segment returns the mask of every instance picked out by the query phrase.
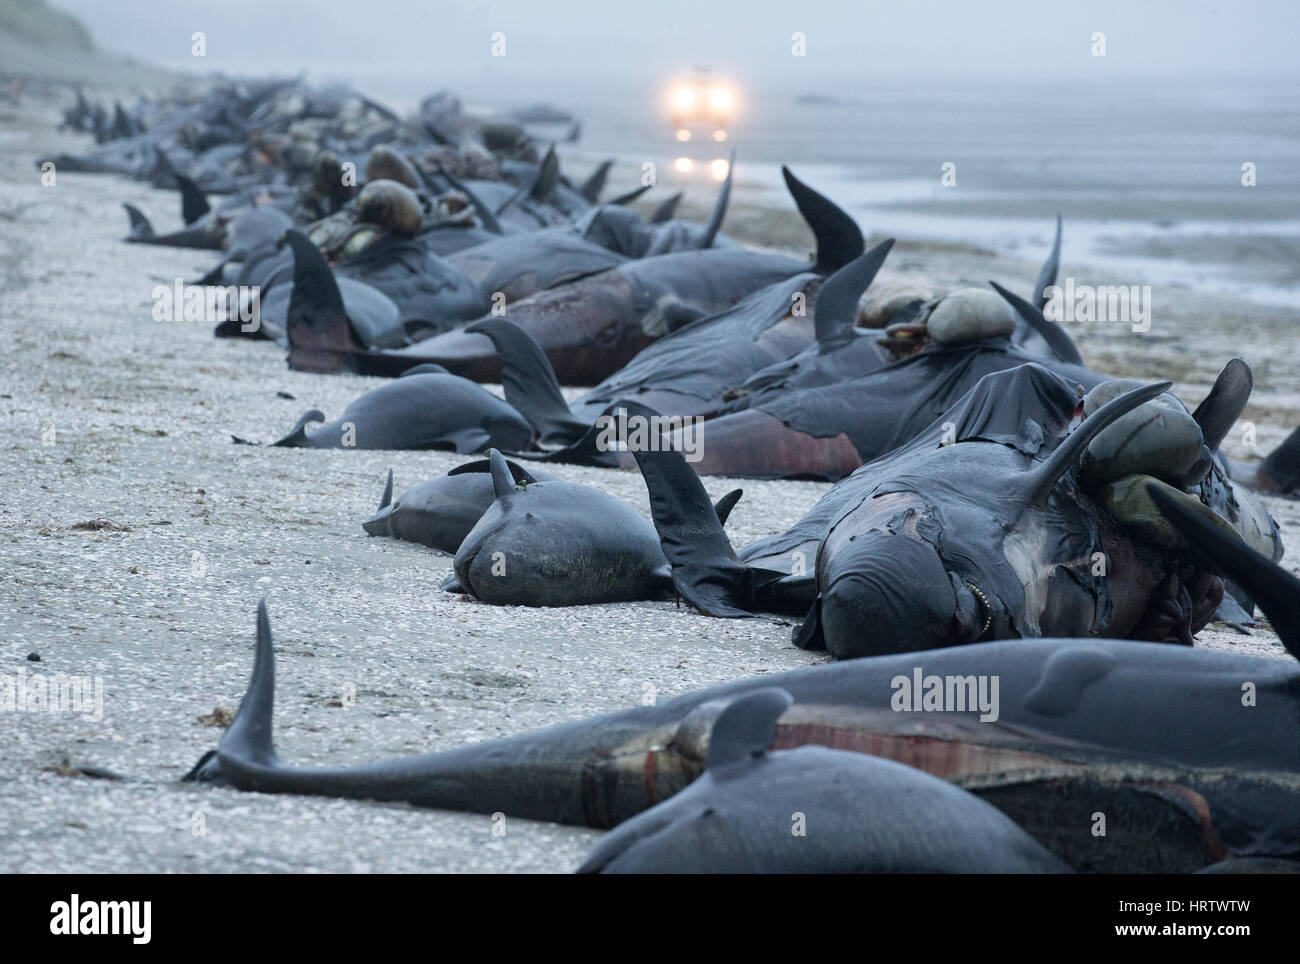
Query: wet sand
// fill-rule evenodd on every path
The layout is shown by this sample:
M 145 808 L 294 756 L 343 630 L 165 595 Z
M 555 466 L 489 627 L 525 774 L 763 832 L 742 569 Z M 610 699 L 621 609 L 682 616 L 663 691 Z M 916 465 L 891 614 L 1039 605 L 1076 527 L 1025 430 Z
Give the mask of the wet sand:
M 490 607 L 438 591 L 451 559 L 411 544 L 366 537 L 359 524 L 376 507 L 386 471 L 394 468 L 398 491 L 463 460 L 443 453 L 284 450 L 232 445 L 230 434 L 271 442 L 312 406 L 332 416 L 378 380 L 291 373 L 274 345 L 213 340 L 209 325 L 151 320 L 151 288 L 207 269 L 214 254 L 125 244 L 124 200 L 139 205 L 160 229 L 179 223 L 177 196 L 111 176 L 59 174 L 55 188 L 42 187 L 33 162 L 46 155 L 83 149 L 86 139 L 54 133 L 58 103 L 30 100 L 0 116 L 0 162 L 15 175 L 0 182 L 0 324 L 6 356 L 0 395 L 0 520 L 0 673 L 86 674 L 103 679 L 103 720 L 51 713 L 0 714 L 0 871 L 566 871 L 576 867 L 598 833 L 512 819 L 497 837 L 490 818 L 387 805 L 200 789 L 175 782 L 221 735 L 214 713 L 236 708 L 250 673 L 256 601 L 267 597 L 277 646 L 276 744 L 286 763 L 341 764 L 456 746 L 636 705 L 649 687 L 662 699 L 717 682 L 815 664 L 824 658 L 791 647 L 789 620 L 715 621 L 668 601 L 550 610 Z M 1300 380 L 1295 376 L 1300 312 L 1237 304 L 1153 280 L 1158 294 L 1152 330 L 1144 336 L 1099 326 L 1077 336 L 1090 364 L 1119 374 L 1172 376 L 1189 405 L 1201 399 L 1223 361 L 1239 353 L 1255 367 L 1258 391 L 1246 417 L 1257 424 L 1255 449 L 1231 440 L 1235 458 L 1267 451 L 1300 421 Z M 1023 259 L 959 245 L 903 238 L 880 278 L 980 285 L 991 276 L 1028 291 L 1041 253 Z M 827 489 L 813 482 L 748 482 L 727 529 L 736 545 L 784 529 Z M 742 185 L 728 230 L 739 237 L 802 251 L 809 244 L 793 213 L 756 207 Z M 644 487 L 637 473 L 558 467 L 555 474 L 601 487 L 649 512 Z M 1284 656 L 1265 627 L 1247 636 L 1212 626 L 1200 643 Z M 66 775 L 65 761 L 128 773 L 139 782 L 117 783 Z M 1289 537 L 1300 532 L 1297 504 L 1268 500 Z M 714 498 L 735 486 L 724 479 L 704 480 Z M 1082 282 L 1091 272 L 1066 253 L 1066 267 Z

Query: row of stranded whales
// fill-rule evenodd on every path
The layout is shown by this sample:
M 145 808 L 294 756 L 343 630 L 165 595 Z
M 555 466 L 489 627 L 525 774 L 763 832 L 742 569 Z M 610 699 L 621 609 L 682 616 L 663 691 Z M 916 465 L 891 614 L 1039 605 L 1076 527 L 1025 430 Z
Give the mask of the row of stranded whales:
M 367 181 L 354 201 L 329 219 L 286 237 L 290 251 L 266 259 L 256 274 L 237 280 L 258 285 L 262 289 L 264 325 L 255 336 L 287 339 L 286 307 L 293 302 L 296 321 L 317 332 L 349 324 L 353 339 L 369 348 L 392 348 L 448 330 L 529 295 L 617 267 L 635 258 L 686 250 L 735 246 L 719 232 L 729 193 L 729 182 L 724 184 L 710 222 L 694 232 L 690 223 L 646 224 L 635 212 L 616 206 L 595 207 L 572 224 L 523 233 L 493 235 L 446 255 L 431 249 L 421 197 L 406 185 L 418 183 L 410 164 L 395 156 L 376 166 L 376 151 L 367 167 Z M 373 307 L 357 302 L 351 291 L 335 292 L 346 285 L 368 285 L 392 303 L 386 323 L 376 324 Z M 401 181 L 374 176 L 391 172 L 395 163 L 407 172 Z M 314 365 L 300 352 L 296 357 L 300 366 Z M 229 328 L 218 326 L 218 334 L 237 334 Z M 332 268 L 325 254 L 338 257 Z
M 783 255 L 720 247 L 660 254 L 630 261 L 522 299 L 509 306 L 508 318 L 531 336 L 545 352 L 560 383 L 590 384 L 625 364 L 649 344 L 692 321 L 724 309 L 753 292 L 809 271 L 823 275 L 832 273 L 861 255 L 865 246 L 859 228 L 847 214 L 785 170 L 786 185 L 817 240 L 817 252 L 813 263 Z M 368 346 L 347 317 L 332 313 L 306 316 L 303 323 L 289 328 L 289 367 L 315 371 L 349 370 L 362 374 L 395 376 L 415 364 L 434 363 L 481 382 L 500 378 L 502 363 L 489 338 L 455 329 L 398 349 Z
M 430 756 L 341 770 L 303 771 L 279 764 L 271 741 L 272 645 L 263 607 L 253 679 L 235 722 L 190 776 L 243 789 L 383 799 L 615 828 L 581 869 L 591 871 L 1114 871 L 1242 869 L 1296 858 L 1293 669 L 1289 664 L 1193 650 L 1193 635 L 1218 612 L 1264 610 L 1293 654 L 1300 651 L 1299 583 L 1278 569 L 1279 530 L 1249 489 L 1288 492 L 1300 485 L 1300 430 L 1257 466 L 1232 465 L 1218 449 L 1251 395 L 1251 371 L 1234 359 L 1195 412 L 1157 385 L 1093 373 L 1065 331 L 1042 314 L 1061 261 L 1061 224 L 1029 298 L 999 286 L 938 291 L 914 284 L 872 285 L 893 242 L 868 250 L 853 218 L 783 169 L 790 193 L 817 241 L 811 261 L 743 249 L 720 232 L 732 183 L 726 178 L 707 224 L 676 220 L 671 199 L 647 219 L 627 207 L 645 188 L 599 203 L 611 165 L 600 165 L 580 186 L 516 124 L 469 118 L 450 95 L 434 95 L 406 121 L 350 91 L 290 84 L 225 88 L 194 103 L 117 111 L 112 131 L 84 104 L 68 122 L 104 135 L 94 164 L 179 190 L 184 228 L 164 234 L 131 208 L 131 241 L 221 250 L 222 260 L 199 280 L 260 291 L 258 326 L 222 322 L 216 334 L 268 337 L 287 349 L 291 369 L 401 376 L 353 401 L 334 423 L 311 409 L 277 447 L 451 450 L 488 456 L 393 496 L 391 475 L 366 533 L 418 542 L 454 556 L 444 589 L 497 605 L 561 606 L 678 596 L 710 616 L 741 617 L 770 611 L 800 618 L 793 641 L 843 661 L 717 687 L 666 703 Z M 710 474 L 835 482 L 794 527 L 735 550 L 723 529 L 738 490 L 713 505 L 698 478 Z M 639 467 L 650 495 L 650 518 L 595 488 L 549 476 L 539 464 Z M 569 403 L 560 385 L 596 386 Z M 359 184 L 343 174 L 368 157 Z M 636 436 L 627 418 L 658 427 Z M 478 383 L 500 380 L 504 400 Z
M 469 545 L 416 537 L 457 554 L 456 575 L 445 587 L 499 604 L 554 606 L 662 597 L 666 557 L 676 593 L 711 616 L 738 616 L 766 610 L 806 616 L 796 641 L 842 658 L 1017 636 L 1111 636 L 1190 642 L 1224 602 L 1224 584 L 1183 559 L 1185 545 L 1152 506 L 1142 486 L 1152 480 L 1237 532 L 1273 559 L 1282 553 L 1277 527 L 1253 496 L 1227 479 L 1215 453 L 1225 427 L 1234 423 L 1250 393 L 1249 369 L 1234 359 L 1194 415 L 1166 392 L 1170 383 L 1105 382 L 1085 395 L 1059 376 L 1033 364 L 988 375 L 945 415 L 917 438 L 838 483 L 792 529 L 734 552 L 695 473 L 678 450 L 643 443 L 633 454 L 645 478 L 662 552 L 645 520 L 619 501 L 573 482 L 535 487 L 536 479 L 495 452 L 468 475 L 495 465 L 493 510 Z M 451 529 L 463 532 L 474 511 L 488 512 L 487 481 L 475 477 L 475 500 L 417 497 L 418 530 L 439 531 L 438 509 L 445 507 Z M 883 614 L 887 617 L 865 652 L 857 626 Z M 387 491 L 379 513 L 365 529 L 388 535 Z M 429 481 L 429 495 L 452 492 L 455 475 Z M 340 421 L 365 436 L 366 422 L 349 410 Z M 655 413 L 629 402 L 624 412 L 649 421 Z M 417 373 L 366 395 L 392 394 Z M 313 437 L 337 445 L 337 424 Z M 392 430 L 400 421 L 380 418 L 379 425 Z
M 550 363 L 539 347 L 514 321 L 488 317 L 464 330 L 506 352 L 511 361 L 503 373 L 504 402 L 476 383 L 430 362 L 411 366 L 398 378 L 358 397 L 335 422 L 309 435 L 304 427 L 308 420 L 324 421 L 323 413 L 312 409 L 278 445 L 401 449 L 450 448 L 462 453 L 484 451 L 491 446 L 519 452 L 581 442 L 589 433 L 595 418 L 585 420 L 567 408 Z M 816 302 L 822 305 L 821 316 L 850 316 L 862 291 L 869 285 L 889 248 L 888 242 L 844 265 L 822 285 L 820 275 L 805 273 L 743 301 L 735 310 L 712 318 L 700 333 L 714 340 L 731 338 L 747 319 L 758 316 L 759 337 L 774 313 L 785 314 L 791 293 L 814 281 L 823 288 Z M 348 299 L 342 286 L 334 284 L 327 266 L 303 236 L 291 231 L 287 240 L 301 256 L 295 263 L 295 275 L 312 269 L 317 275 L 316 302 L 331 301 L 337 314 L 347 313 Z M 376 312 L 366 314 L 367 331 L 401 333 L 400 319 L 395 311 Z M 300 325 L 302 288 L 295 282 L 285 318 L 290 329 Z M 752 349 L 759 359 L 770 356 L 771 350 L 756 338 Z M 376 306 L 359 292 L 352 293 L 353 305 Z M 737 363 L 742 354 L 733 351 L 725 355 Z M 350 315 L 362 317 L 355 306 Z
M 425 806 L 614 829 L 582 865 L 586 871 L 1019 871 L 1180 872 L 1258 868 L 1261 861 L 1293 862 L 1300 853 L 1300 730 L 1300 672 L 1293 661 L 1101 638 L 1016 640 L 852 660 L 727 683 L 656 704 L 437 753 L 345 768 L 301 769 L 280 762 L 272 738 L 275 659 L 265 604 L 259 607 L 256 657 L 248 692 L 216 750 L 206 752 L 185 779 L 245 790 L 405 802 Z M 1246 588 L 1259 603 L 1293 657 L 1300 653 L 1300 581 L 1159 486 L 1150 483 L 1148 495 L 1207 564 Z M 802 815 L 807 837 L 790 832 Z

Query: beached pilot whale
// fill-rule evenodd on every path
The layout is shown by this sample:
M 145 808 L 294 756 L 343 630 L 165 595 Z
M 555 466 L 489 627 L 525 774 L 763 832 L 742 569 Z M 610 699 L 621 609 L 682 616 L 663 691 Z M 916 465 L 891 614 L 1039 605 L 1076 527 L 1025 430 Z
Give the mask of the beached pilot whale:
M 282 447 L 379 449 L 449 449 L 463 454 L 480 452 L 493 445 L 511 449 L 529 447 L 534 434 L 532 426 L 514 408 L 479 385 L 441 370 L 438 366 L 418 366 L 404 376 L 361 395 L 348 405 L 340 417 L 309 433 L 307 424 L 326 421 L 324 414 L 315 408 L 303 414 L 289 434 L 273 444 Z
M 704 772 L 681 792 L 619 825 L 598 844 L 577 871 L 583 873 L 1063 873 L 1070 869 L 993 806 L 942 779 L 890 760 L 812 745 L 770 752 L 779 719 L 794 701 L 784 690 L 773 688 L 754 691 L 728 705 L 713 724 Z
M 910 442 L 842 479 L 789 531 L 756 541 L 738 554 L 702 509 L 708 499 L 692 469 L 668 443 L 634 451 L 650 491 L 652 511 L 681 596 L 708 614 L 735 617 L 763 611 L 807 614 L 795 642 L 845 658 L 1018 636 L 1107 636 L 1186 642 L 1209 621 L 1223 598 L 1223 582 L 1185 558 L 1182 544 L 1147 500 L 1142 484 L 1149 478 L 1245 535 L 1274 559 L 1281 554 L 1276 527 L 1263 509 L 1226 483 L 1213 453 L 1219 442 L 1216 425 L 1234 419 L 1246 397 L 1229 391 L 1191 415 L 1166 391 L 1170 383 L 1147 386 L 1121 380 L 1103 383 L 1081 399 L 1076 386 L 1035 364 L 985 376 L 959 403 Z M 1228 381 L 1243 362 L 1225 367 Z M 627 411 L 649 417 L 629 402 Z
M 481 459 L 454 467 L 445 474 L 420 482 L 393 499 L 393 474 L 390 468 L 378 510 L 361 524 L 368 534 L 419 543 L 451 554 L 455 553 L 464 539 L 495 499 L 489 459 Z M 540 470 L 525 470 L 515 462 L 506 460 L 516 484 L 531 484 L 556 477 Z
M 454 571 L 442 585 L 446 591 L 467 593 L 485 602 L 503 605 L 564 606 L 658 598 L 672 589 L 670 571 L 652 523 L 629 505 L 591 486 L 555 479 L 539 482 L 514 471 L 497 449 L 488 451 L 494 500 L 461 543 L 455 554 Z M 735 490 L 710 509 L 717 524 L 722 525 L 742 492 Z
M 786 184 L 817 239 L 817 254 L 813 263 L 788 256 L 730 248 L 682 251 L 634 260 L 517 301 L 509 309 L 509 319 L 527 332 L 546 354 L 561 383 L 593 385 L 622 366 L 653 341 L 694 320 L 718 312 L 756 291 L 808 271 L 828 275 L 861 255 L 865 246 L 860 229 L 845 212 L 786 171 Z M 313 316 L 312 323 L 290 328 L 290 368 L 315 371 L 352 370 L 362 374 L 395 375 L 414 364 L 432 362 L 477 381 L 499 382 L 502 364 L 489 338 L 461 330 L 446 332 L 408 346 L 374 351 L 347 324 L 347 317 L 338 312 Z
M 776 687 L 794 697 L 771 731 L 770 750 L 814 744 L 895 760 L 944 778 L 990 802 L 1075 870 L 1124 873 L 1188 872 L 1237 860 L 1300 856 L 1300 669 L 1293 660 L 1115 640 L 1014 640 L 834 663 L 727 683 L 658 703 L 442 752 L 351 767 L 302 769 L 280 762 L 273 743 L 274 655 L 265 604 L 259 607 L 255 666 L 243 703 L 216 749 L 205 753 L 186 779 L 253 791 L 369 799 L 609 828 L 680 792 L 704 771 L 716 722 L 739 699 Z M 1151 494 L 1185 538 L 1258 602 L 1292 656 L 1300 655 L 1300 581 L 1158 488 Z M 1095 836 L 1092 813 L 1107 814 L 1107 836 Z

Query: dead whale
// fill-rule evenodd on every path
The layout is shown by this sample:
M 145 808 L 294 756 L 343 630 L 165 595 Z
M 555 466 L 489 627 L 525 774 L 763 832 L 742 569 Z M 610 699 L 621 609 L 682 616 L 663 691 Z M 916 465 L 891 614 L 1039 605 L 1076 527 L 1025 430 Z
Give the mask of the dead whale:
M 794 701 L 784 690 L 769 688 L 751 692 L 729 704 L 712 725 L 704 771 L 681 792 L 619 825 L 600 842 L 578 869 L 579 873 L 1064 873 L 1070 869 L 992 805 L 941 779 L 890 760 L 812 745 L 770 752 L 780 719 Z
M 529 447 L 533 436 L 532 426 L 507 403 L 474 383 L 431 366 L 421 366 L 402 377 L 373 389 L 351 402 L 339 418 L 310 433 L 305 426 L 313 422 L 325 422 L 325 414 L 313 408 L 302 416 L 289 434 L 273 444 L 282 447 L 384 449 L 449 449 L 463 454 L 483 451 L 493 445 L 512 449 Z
M 1192 495 L 1179 488 L 1202 484 L 1208 455 L 1198 423 L 1169 397 L 1152 405 L 1170 385 L 1111 388 L 1081 402 L 1074 386 L 1035 364 L 987 376 L 951 411 L 912 441 L 839 482 L 794 528 L 748 546 L 738 557 L 720 530 L 708 531 L 700 507 L 702 488 L 681 455 L 666 445 L 634 452 L 651 492 L 651 506 L 680 594 L 707 613 L 733 617 L 767 609 L 794 613 L 815 597 L 796 641 L 843 658 L 1016 636 L 1103 635 L 1187 642 L 1213 615 L 1222 597 L 1222 582 L 1180 559 L 1178 542 L 1163 535 L 1132 487 L 1148 477 L 1164 477 L 1170 490 L 1214 515 L 1213 498 L 1200 488 Z M 865 620 L 879 628 L 868 636 L 859 631 Z M 1070 431 L 1078 407 L 1088 416 Z M 1185 440 L 1180 449 L 1169 445 L 1179 432 Z M 1215 514 L 1229 531 L 1234 520 Z
M 658 598 L 671 587 L 670 572 L 653 525 L 631 506 L 589 486 L 555 479 L 538 482 L 518 477 L 495 448 L 488 453 L 494 500 L 456 550 L 453 573 L 442 587 L 449 592 L 467 593 L 482 601 L 499 605 L 564 606 Z M 710 509 L 721 526 L 740 495 L 739 489 Z
M 466 536 L 495 499 L 489 459 L 482 459 L 457 466 L 446 473 L 414 485 L 393 499 L 393 474 L 390 468 L 378 510 L 361 524 L 368 534 L 415 542 L 452 554 L 456 552 Z M 555 477 L 539 470 L 527 471 L 514 462 L 506 460 L 516 484 L 533 484 Z
M 821 275 L 831 273 L 863 253 L 862 234 L 849 216 L 786 171 L 787 185 L 817 238 L 817 258 L 812 265 L 787 256 L 714 248 L 642 258 L 530 296 L 509 306 L 505 317 L 526 331 L 542 347 L 561 383 L 594 384 L 619 368 L 651 342 L 693 320 L 724 309 L 750 293 L 810 270 Z M 290 367 L 326 371 L 345 366 L 362 374 L 393 375 L 417 363 L 432 362 L 477 381 L 499 381 L 502 363 L 488 338 L 456 329 L 407 347 L 381 351 L 366 351 L 340 317 L 334 314 L 312 328 L 290 333 Z
M 255 668 L 239 712 L 215 749 L 204 754 L 186 779 L 253 791 L 370 799 L 613 828 L 682 790 L 705 770 L 715 723 L 738 699 L 776 686 L 794 699 L 776 721 L 769 748 L 777 750 L 814 744 L 894 760 L 943 778 L 990 802 L 1076 870 L 1118 873 L 1190 872 L 1237 858 L 1294 858 L 1300 851 L 1300 671 L 1295 662 L 1226 652 L 1112 640 L 1014 640 L 834 663 L 728 683 L 659 703 L 443 752 L 353 767 L 301 769 L 280 762 L 273 744 L 274 656 L 265 605 L 259 609 Z M 1256 598 L 1293 656 L 1300 653 L 1300 582 L 1214 524 L 1195 532 L 1175 509 L 1174 523 Z M 1106 833 L 1097 834 L 1096 813 L 1106 815 Z

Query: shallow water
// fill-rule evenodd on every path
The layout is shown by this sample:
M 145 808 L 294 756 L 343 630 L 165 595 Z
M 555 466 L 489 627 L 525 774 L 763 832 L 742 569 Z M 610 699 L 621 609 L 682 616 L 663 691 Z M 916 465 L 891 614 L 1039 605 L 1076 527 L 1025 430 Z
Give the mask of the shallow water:
M 707 161 L 738 148 L 737 179 L 777 198 L 785 196 L 778 165 L 787 163 L 854 214 L 865 228 L 885 234 L 969 242 L 997 251 L 1036 257 L 1050 245 L 1054 215 L 1065 217 L 1067 254 L 1113 273 L 1113 284 L 1144 280 L 1196 286 L 1271 304 L 1296 304 L 1300 289 L 1300 87 L 1271 81 L 1204 83 L 985 86 L 981 88 L 918 88 L 911 79 L 895 88 L 858 91 L 833 100 L 801 104 L 799 92 L 748 93 L 727 143 L 677 143 L 651 92 L 592 91 L 586 101 L 568 104 L 584 119 L 583 144 L 631 164 L 655 161 L 662 181 L 690 185 L 693 193 L 710 191 Z M 685 177 L 671 168 L 679 155 L 696 159 L 695 173 Z M 941 164 L 955 163 L 955 185 L 940 184 Z M 1255 164 L 1255 187 L 1243 187 L 1243 163 Z

